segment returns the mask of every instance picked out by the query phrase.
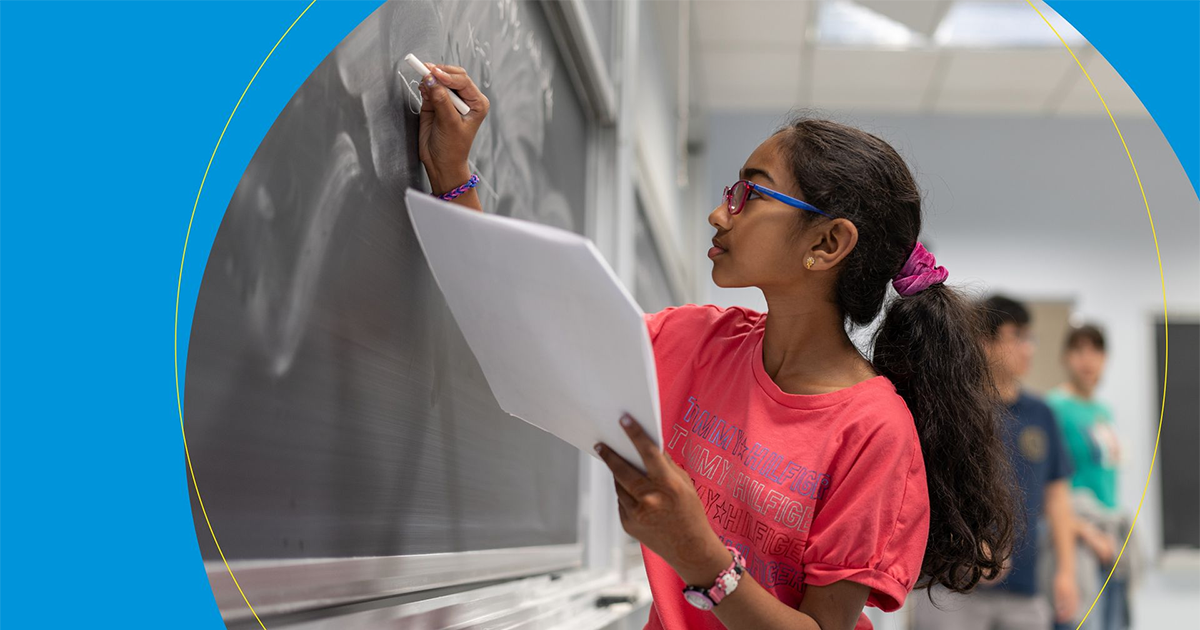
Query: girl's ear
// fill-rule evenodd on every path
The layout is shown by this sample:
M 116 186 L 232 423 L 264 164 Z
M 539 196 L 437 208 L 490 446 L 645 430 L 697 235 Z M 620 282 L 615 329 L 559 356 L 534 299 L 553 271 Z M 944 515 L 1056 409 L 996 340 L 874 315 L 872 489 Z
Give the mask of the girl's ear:
M 816 261 L 811 270 L 830 270 L 843 260 L 856 246 L 858 238 L 858 229 L 849 219 L 837 218 L 815 227 L 815 243 L 810 250 L 810 254 Z

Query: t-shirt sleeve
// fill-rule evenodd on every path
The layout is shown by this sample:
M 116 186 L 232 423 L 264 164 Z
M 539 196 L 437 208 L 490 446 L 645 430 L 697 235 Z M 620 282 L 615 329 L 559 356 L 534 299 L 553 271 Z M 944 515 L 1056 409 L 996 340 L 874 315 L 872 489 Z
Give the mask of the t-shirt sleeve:
M 673 312 L 677 310 L 677 307 L 669 307 L 654 313 L 644 313 L 643 317 L 647 327 L 652 344 L 656 342 L 659 335 L 663 328 L 665 323 L 670 317 Z
M 873 433 L 853 452 L 840 454 L 839 459 L 850 461 L 841 471 L 834 469 L 829 490 L 811 526 L 808 544 L 803 557 L 806 584 L 822 587 L 845 579 L 871 588 L 867 604 L 889 612 L 899 609 L 919 578 L 929 531 L 929 502 L 923 458 L 911 416 L 905 411 L 907 425 L 898 421 Z
M 646 313 L 644 316 L 655 359 L 655 368 L 660 388 L 673 382 L 681 372 L 686 370 L 691 361 L 691 355 L 684 351 L 682 339 L 687 338 L 699 320 L 696 316 L 697 306 L 684 306 L 682 307 L 669 307 L 655 313 Z

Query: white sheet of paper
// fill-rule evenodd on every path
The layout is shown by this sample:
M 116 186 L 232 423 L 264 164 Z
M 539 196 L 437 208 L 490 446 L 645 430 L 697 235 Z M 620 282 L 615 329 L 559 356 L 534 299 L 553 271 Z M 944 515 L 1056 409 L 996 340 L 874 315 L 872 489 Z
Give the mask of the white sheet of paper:
M 657 380 L 651 344 L 640 308 L 589 240 L 571 232 L 534 223 L 472 211 L 410 188 L 405 198 L 412 223 L 438 285 L 502 409 L 595 456 L 593 444 L 603 441 L 640 469 L 642 461 L 617 421 L 626 411 L 637 419 L 658 445 L 662 444 Z

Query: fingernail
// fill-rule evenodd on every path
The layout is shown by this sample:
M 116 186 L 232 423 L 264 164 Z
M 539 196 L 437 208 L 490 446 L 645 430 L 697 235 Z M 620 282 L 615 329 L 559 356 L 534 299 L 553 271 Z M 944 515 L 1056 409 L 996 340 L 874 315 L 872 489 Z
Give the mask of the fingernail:
M 439 83 L 434 75 L 430 74 L 425 77 L 423 81 L 426 87 L 431 88 Z
M 437 75 L 444 76 L 448 76 L 448 75 L 444 70 L 439 67 L 435 67 L 433 71 L 439 74 Z
M 620 420 L 621 425 L 625 427 L 629 427 L 633 425 L 633 418 L 628 415 L 623 415 Z
M 601 444 L 597 443 L 598 444 L 594 445 L 594 449 L 597 453 L 601 453 L 603 448 Z

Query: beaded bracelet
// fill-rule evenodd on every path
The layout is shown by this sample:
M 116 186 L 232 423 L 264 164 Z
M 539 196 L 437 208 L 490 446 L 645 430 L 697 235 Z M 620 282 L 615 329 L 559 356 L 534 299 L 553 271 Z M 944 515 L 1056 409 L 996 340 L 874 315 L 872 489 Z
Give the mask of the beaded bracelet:
M 464 184 L 445 193 L 439 196 L 440 199 L 449 201 L 454 199 L 461 195 L 478 184 L 479 178 L 476 174 L 472 174 L 468 181 Z

